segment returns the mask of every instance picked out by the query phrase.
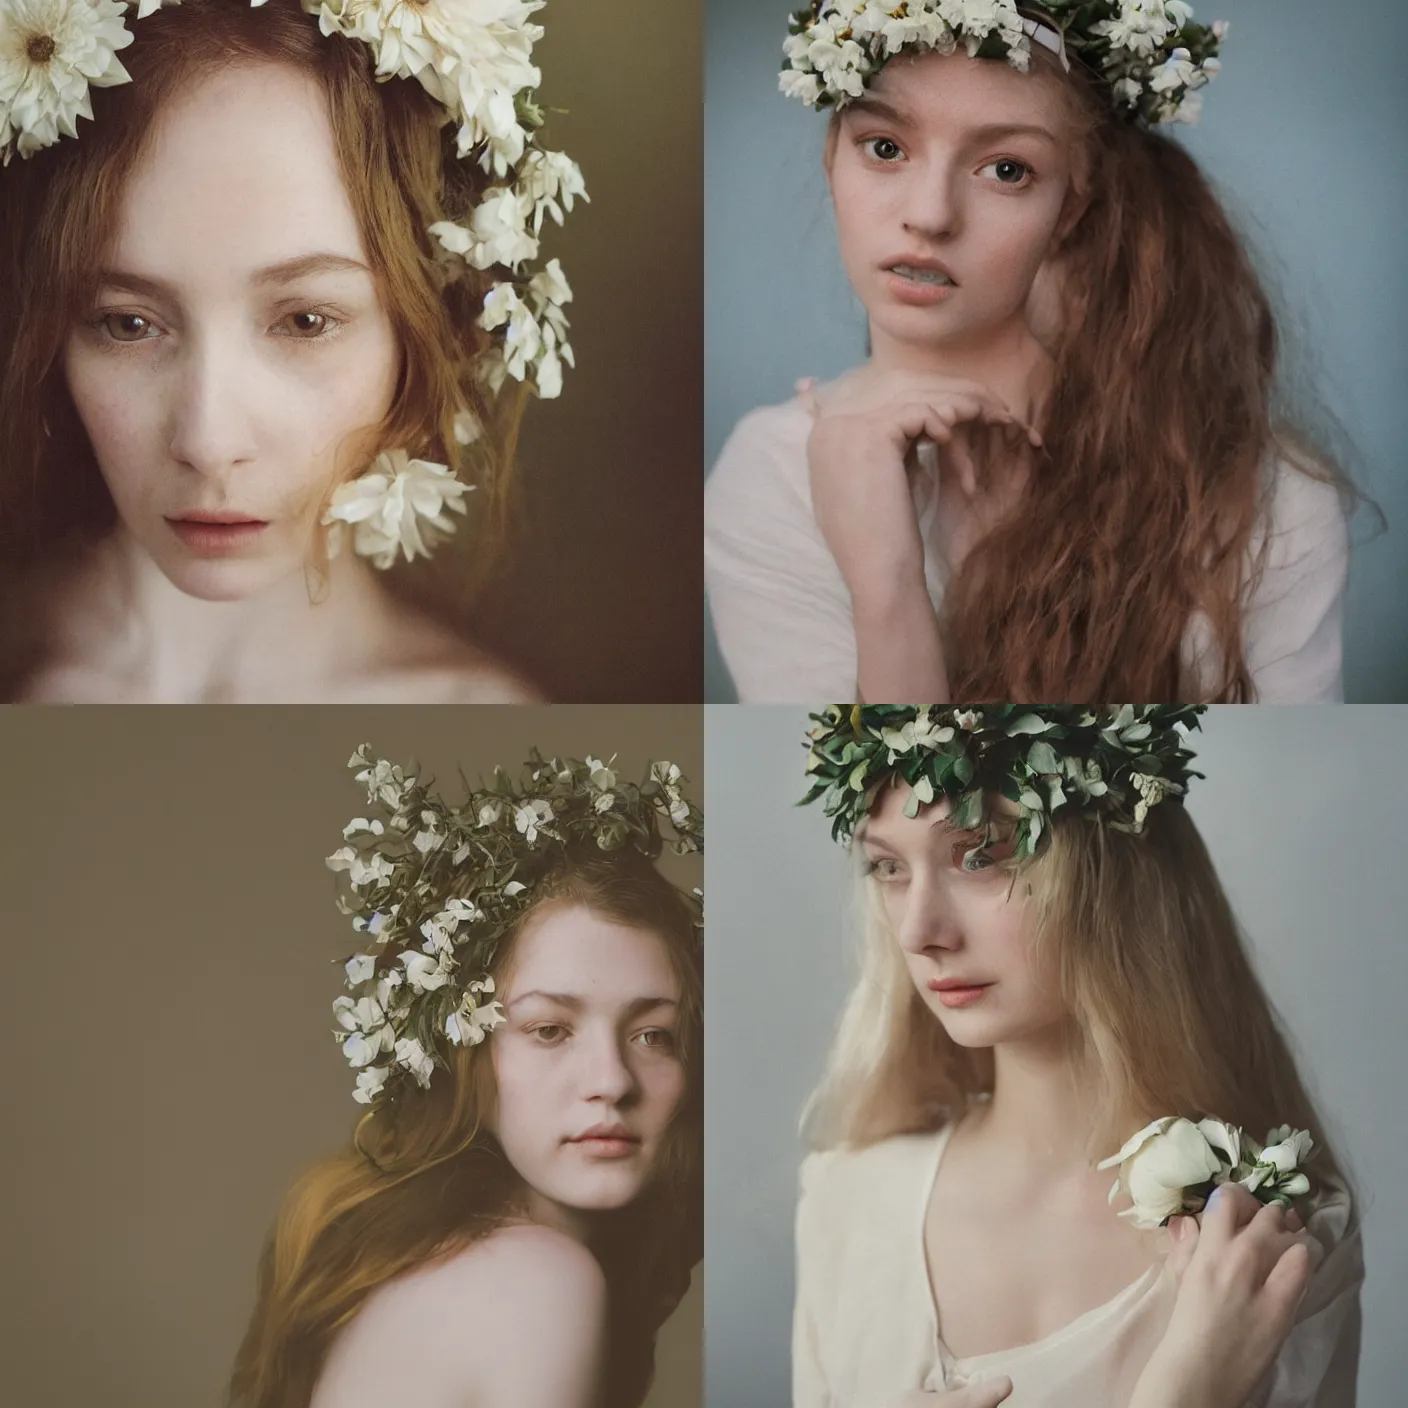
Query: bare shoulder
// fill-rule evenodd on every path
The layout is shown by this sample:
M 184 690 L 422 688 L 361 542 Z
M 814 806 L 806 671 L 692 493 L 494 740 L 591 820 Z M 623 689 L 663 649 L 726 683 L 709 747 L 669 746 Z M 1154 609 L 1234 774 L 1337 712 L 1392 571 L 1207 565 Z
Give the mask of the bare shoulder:
M 425 1408 L 592 1408 L 601 1371 L 607 1295 L 605 1275 L 589 1250 L 562 1233 L 536 1226 L 503 1227 L 465 1247 L 376 1290 L 333 1346 L 313 1408 L 354 1408 L 391 1401 Z M 405 1345 L 417 1346 L 408 1361 Z

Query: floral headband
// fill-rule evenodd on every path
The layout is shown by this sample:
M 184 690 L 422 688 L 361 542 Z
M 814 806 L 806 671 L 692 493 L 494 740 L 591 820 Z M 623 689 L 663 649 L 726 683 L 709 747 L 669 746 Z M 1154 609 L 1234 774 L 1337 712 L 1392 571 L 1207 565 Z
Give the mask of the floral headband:
M 1206 706 L 1114 706 L 1093 710 L 1069 706 L 1020 706 L 1005 704 L 979 708 L 903 705 L 832 705 L 812 717 L 806 771 L 815 780 L 802 805 L 821 798 L 825 813 L 833 818 L 832 837 L 848 845 L 871 807 L 880 783 L 900 778 L 913 788 L 906 815 L 945 796 L 952 803 L 951 824 L 957 831 L 984 830 L 986 838 L 964 856 L 964 868 L 976 868 L 983 847 L 993 839 L 984 794 L 996 790 L 1020 810 L 1014 836 L 1014 860 L 1035 855 L 1049 832 L 1052 816 L 1063 805 L 1100 816 L 1116 829 L 1140 833 L 1150 808 L 1166 800 L 1181 800 L 1191 778 L 1203 776 L 1188 767 L 1195 754 L 1185 746 L 1185 730 L 1197 728 Z
M 544 30 L 528 20 L 544 0 L 300 0 L 324 34 L 364 42 L 374 54 L 377 80 L 414 79 L 442 106 L 447 123 L 457 124 L 457 159 L 472 160 L 493 179 L 464 223 L 440 221 L 430 227 L 446 277 L 496 270 L 477 323 L 493 337 L 475 372 L 493 395 L 511 378 L 549 399 L 561 393 L 563 364 L 574 365 L 564 307 L 573 297 L 557 258 L 535 271 L 544 219 L 561 224 L 577 198 L 588 199 L 580 170 L 568 156 L 536 145 L 544 114 L 533 96 L 542 74 L 531 62 L 532 47 Z M 137 21 L 182 0 L 0 0 L 0 166 L 77 135 L 77 118 L 93 119 L 89 90 L 132 81 L 116 54 L 135 40 L 125 23 L 134 10 Z M 380 568 L 424 554 L 455 526 L 445 511 L 465 512 L 466 486 L 445 467 L 393 450 L 381 454 L 363 478 L 338 488 L 323 521 L 331 530 L 329 548 L 335 555 L 350 530 L 354 550 Z M 482 432 L 471 412 L 462 411 L 456 422 L 457 443 L 469 444 Z
M 1202 99 L 1199 92 L 1220 70 L 1219 48 L 1228 31 L 1228 24 L 1198 25 L 1186 0 L 1020 0 L 818 0 L 792 17 L 780 90 L 815 107 L 842 106 L 859 96 L 890 59 L 901 53 L 954 52 L 961 43 L 971 57 L 1005 59 L 1019 71 L 1028 71 L 1033 41 L 1053 50 L 1069 72 L 1073 56 L 1107 81 L 1116 110 L 1149 124 L 1199 121 Z
M 460 807 L 449 806 L 423 783 L 362 745 L 347 764 L 366 789 L 372 816 L 353 819 L 342 833 L 350 843 L 326 859 L 330 869 L 346 873 L 349 892 L 338 901 L 369 949 L 345 961 L 348 995 L 333 1002 L 343 1054 L 357 1073 L 353 1099 L 369 1105 L 407 1078 L 426 1088 L 436 1066 L 446 1067 L 448 1046 L 478 1045 L 504 1019 L 489 970 L 503 936 L 535 901 L 535 888 L 569 849 L 594 853 L 632 851 L 653 861 L 667 846 L 676 854 L 703 853 L 703 815 L 682 791 L 683 775 L 672 762 L 653 762 L 640 786 L 623 782 L 608 761 L 544 758 L 534 749 L 517 784 L 500 769 Z M 702 894 L 681 895 L 702 923 Z

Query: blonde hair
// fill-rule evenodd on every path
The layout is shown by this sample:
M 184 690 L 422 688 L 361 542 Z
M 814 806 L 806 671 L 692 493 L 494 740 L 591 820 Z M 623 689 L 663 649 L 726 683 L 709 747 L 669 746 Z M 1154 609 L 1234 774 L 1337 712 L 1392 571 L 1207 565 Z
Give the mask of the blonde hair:
M 526 1188 L 488 1129 L 497 1100 L 490 1044 L 452 1050 L 450 1070 L 363 1117 L 349 1147 L 308 1169 L 289 1192 L 261 1262 L 257 1303 L 231 1375 L 230 1401 L 251 1408 L 307 1408 L 334 1337 L 380 1285 L 464 1247 L 524 1214 Z M 677 890 L 642 856 L 626 854 L 571 856 L 540 882 L 539 898 L 501 945 L 493 969 L 500 980 L 511 969 L 515 942 L 547 909 L 578 904 L 602 917 L 646 930 L 661 938 L 680 985 L 678 1046 L 687 1087 L 649 1185 L 629 1208 L 601 1216 L 594 1247 L 610 1289 L 607 1405 L 632 1408 L 644 1397 L 652 1376 L 654 1335 L 687 1288 L 691 1268 L 702 1253 L 702 962 L 694 919 Z
M 1029 905 L 1032 962 L 1055 983 L 1080 1039 L 1078 1070 L 1093 1074 L 1099 1095 L 1091 1148 L 1113 1153 L 1142 1121 L 1169 1114 L 1224 1118 L 1260 1140 L 1278 1123 L 1310 1130 L 1318 1147 L 1310 1166 L 1312 1176 L 1344 1178 L 1271 1005 L 1247 955 L 1235 917 L 1195 823 L 1182 806 L 1165 804 L 1151 811 L 1142 836 L 1120 832 L 1086 815 L 1060 818 L 1043 853 L 1014 871 L 1014 898 Z M 936 1130 L 962 1115 L 971 1099 L 993 1091 L 993 1051 L 965 1048 L 952 1041 L 916 990 L 874 882 L 859 874 L 864 925 L 861 970 L 842 1017 L 823 1081 L 809 1104 L 806 1125 L 814 1146 L 868 1145 L 898 1133 Z

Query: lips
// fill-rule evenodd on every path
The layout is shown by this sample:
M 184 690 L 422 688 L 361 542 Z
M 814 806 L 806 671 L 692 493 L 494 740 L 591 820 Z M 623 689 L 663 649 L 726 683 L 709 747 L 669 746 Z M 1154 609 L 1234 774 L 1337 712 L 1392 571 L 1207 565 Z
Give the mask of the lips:
M 616 1159 L 630 1157 L 638 1151 L 641 1145 L 641 1139 L 622 1124 L 599 1124 L 565 1141 L 578 1149 L 589 1157 L 601 1159 Z
M 931 991 L 936 993 L 941 1004 L 948 1008 L 966 1007 L 980 1000 L 993 984 L 989 983 L 972 983 L 971 981 L 949 978 L 942 980 L 930 980 L 927 985 Z
M 234 511 L 195 511 L 167 518 L 166 522 L 188 550 L 203 557 L 219 557 L 235 555 L 254 544 L 268 527 L 269 523 Z
M 885 272 L 896 275 L 917 284 L 934 287 L 957 287 L 957 281 L 951 269 L 941 261 L 928 256 L 901 255 L 885 262 L 883 266 Z
M 267 521 L 258 519 L 250 515 L 231 511 L 205 511 L 195 510 L 182 514 L 169 516 L 167 521 L 173 524 L 184 523 L 198 525 L 239 526 L 265 526 Z

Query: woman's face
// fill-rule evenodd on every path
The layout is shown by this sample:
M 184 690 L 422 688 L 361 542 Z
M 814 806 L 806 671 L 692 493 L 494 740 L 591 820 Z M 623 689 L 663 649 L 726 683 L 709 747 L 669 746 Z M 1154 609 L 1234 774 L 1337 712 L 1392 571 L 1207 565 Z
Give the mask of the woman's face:
M 95 304 L 66 344 L 67 383 L 124 527 L 180 590 L 207 600 L 238 600 L 291 574 L 307 560 L 325 495 L 368 451 L 366 432 L 384 417 L 396 389 L 400 356 L 341 176 L 324 96 L 314 80 L 284 65 L 248 63 L 205 77 L 182 92 L 161 114 L 149 148 L 127 183 Z
M 951 55 L 930 54 L 890 61 L 865 94 L 844 109 L 827 162 L 842 256 L 851 283 L 869 315 L 873 338 L 924 347 L 981 345 L 1019 324 L 1039 269 L 1080 213 L 1072 182 L 1080 156 L 1055 81 L 1035 71 L 1023 75 L 1004 62 L 970 59 L 961 51 Z
M 946 822 L 950 808 L 946 799 L 921 809 L 913 819 L 904 814 L 913 790 L 901 782 L 882 788 L 860 834 L 867 869 L 876 886 L 916 989 L 957 1045 L 987 1047 L 1046 1034 L 1065 1019 L 1066 1010 L 1052 981 L 1039 972 L 1031 956 L 1031 928 L 1021 878 L 1001 862 L 1011 857 L 1011 839 L 1000 839 L 982 853 L 980 870 L 965 870 L 964 857 L 982 837 L 954 831 Z
M 601 918 L 581 905 L 551 906 L 528 925 L 516 943 L 502 999 L 507 1020 L 491 1038 L 498 1093 L 495 1132 L 510 1162 L 537 1196 L 568 1212 L 610 1210 L 629 1204 L 647 1183 L 686 1087 L 677 1046 L 680 987 L 663 942 L 651 932 Z

